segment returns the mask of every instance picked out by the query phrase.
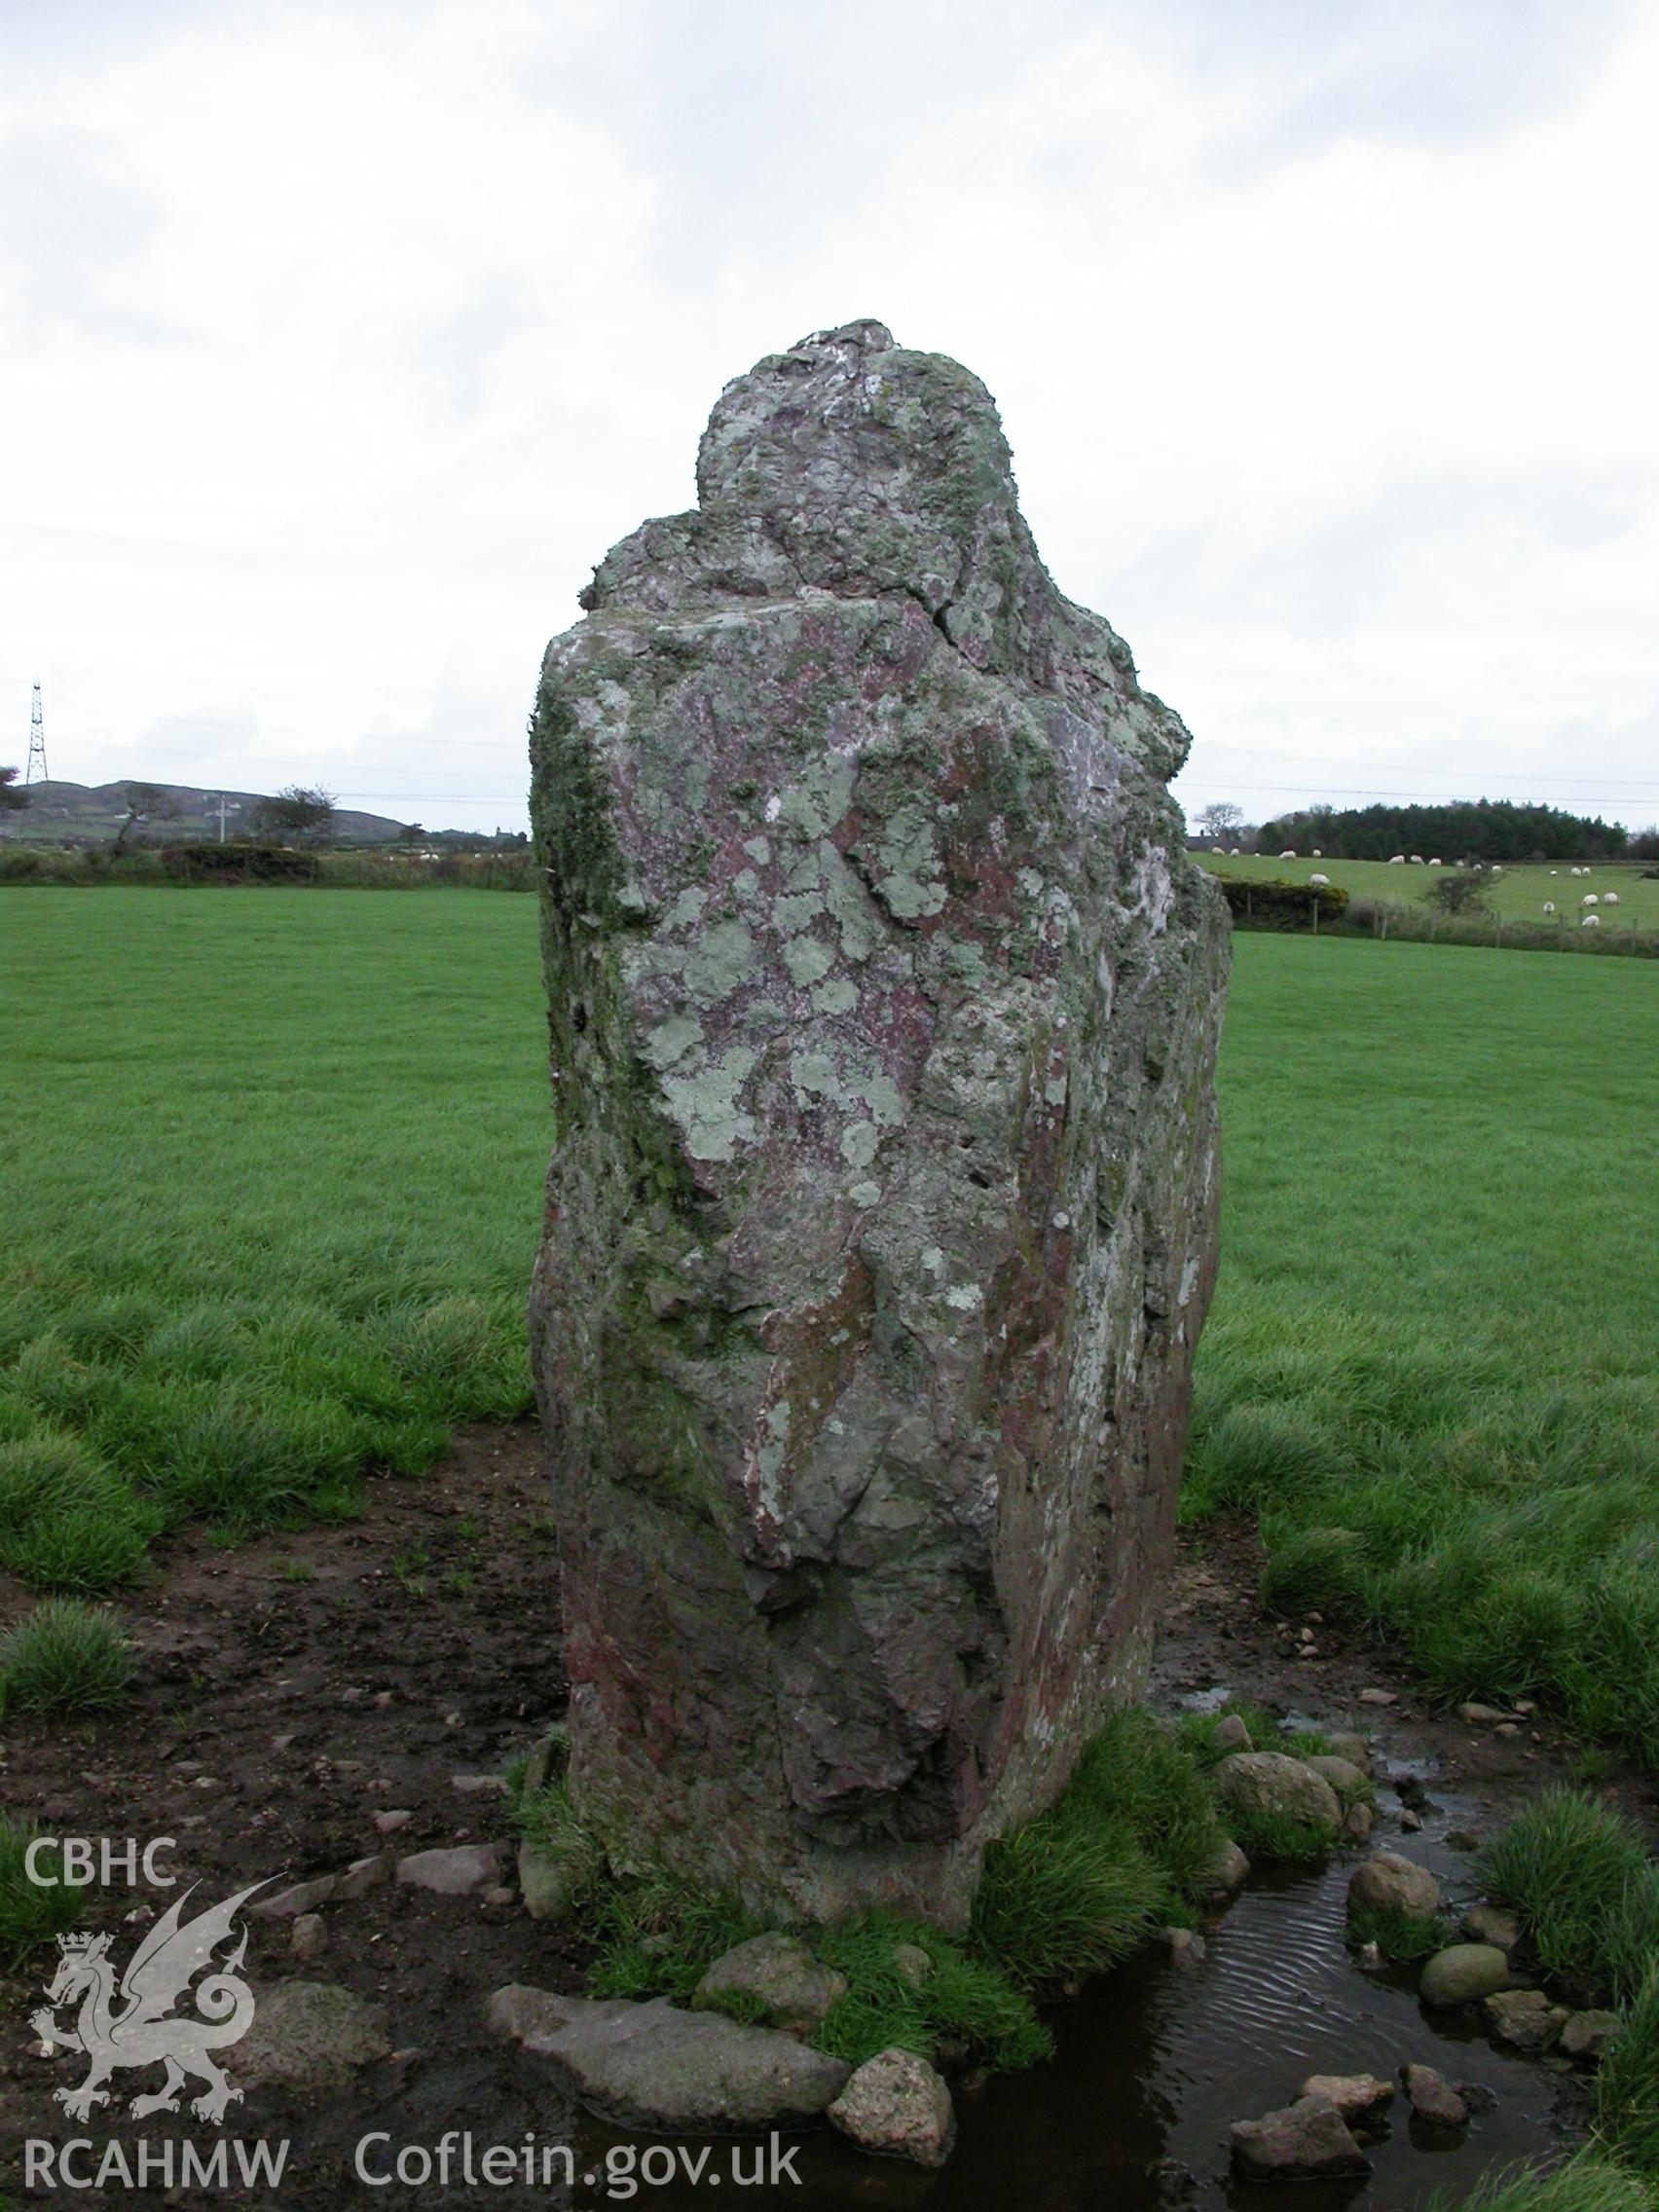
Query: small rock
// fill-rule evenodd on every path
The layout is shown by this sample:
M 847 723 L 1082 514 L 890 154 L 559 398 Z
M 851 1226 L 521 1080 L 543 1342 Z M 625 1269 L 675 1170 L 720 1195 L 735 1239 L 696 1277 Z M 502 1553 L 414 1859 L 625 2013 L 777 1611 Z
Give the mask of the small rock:
M 954 2140 L 955 2120 L 949 2089 L 930 2062 L 906 2050 L 891 2047 L 860 2065 L 828 2111 L 831 2124 L 866 2151 L 906 2157 L 923 2166 L 938 2167 L 946 2162 Z
M 1305 2081 L 1299 2093 L 1301 2099 L 1322 2099 L 1331 2104 L 1350 2122 L 1378 2111 L 1392 2101 L 1394 2090 L 1392 2083 L 1366 2074 L 1348 2076 L 1315 2075 Z
M 1457 2128 L 1465 2125 L 1469 2118 L 1468 2104 L 1436 2069 L 1422 2064 L 1407 2064 L 1401 2068 L 1401 2079 L 1416 2119 L 1435 2127 Z
M 1369 1773 L 1371 1754 L 1369 1741 L 1362 1735 L 1355 1732 L 1327 1733 L 1326 1739 L 1333 1754 L 1346 1759 L 1363 1773 Z
M 377 1853 L 354 1860 L 335 1880 L 334 1898 L 340 1901 L 352 1901 L 360 1899 L 373 1889 L 383 1885 L 386 1879 L 387 1863 L 384 1855 Z
M 1359 1908 L 1399 1913 L 1413 1919 L 1429 1920 L 1440 1907 L 1440 1887 L 1432 1872 L 1401 1855 L 1382 1849 L 1357 1865 L 1349 1879 L 1347 1897 L 1350 1911 Z
M 1365 1688 L 1359 1692 L 1359 1703 L 1380 1707 L 1389 1707 L 1397 1703 L 1396 1693 L 1378 1688 Z
M 1254 1747 L 1247 1724 L 1239 1714 L 1227 1713 L 1218 1722 L 1211 1740 L 1214 1747 L 1224 1752 L 1251 1751 Z
M 1369 1779 L 1364 1771 L 1346 1758 L 1334 1754 L 1317 1754 L 1304 1762 L 1327 1782 L 1344 1803 L 1366 1796 L 1369 1791 Z
M 1206 1955 L 1206 1946 L 1201 1936 L 1191 1930 L 1172 1926 L 1161 1931 L 1161 1939 L 1168 1949 L 1171 1963 L 1177 1970 L 1187 1971 L 1199 1967 Z
M 514 1903 L 518 1895 L 509 1884 L 497 1884 L 485 1890 L 482 1894 L 482 1901 L 487 1905 L 498 1907 L 508 1906 Z
M 408 1856 L 396 1862 L 395 1878 L 399 1885 L 418 1887 L 443 1895 L 466 1895 L 492 1885 L 498 1874 L 499 1847 L 490 1844 L 471 1844 L 429 1850 Z
M 1201 1891 L 1212 1897 L 1230 1894 L 1239 1888 L 1249 1876 L 1250 1864 L 1247 1856 L 1235 1842 L 1226 1839 L 1219 1847 L 1214 1858 L 1199 1879 Z
M 1418 1812 L 1408 1807 L 1403 1809 L 1399 1816 L 1399 1825 L 1403 1833 L 1416 1833 L 1420 1831 L 1422 1824 Z
M 713 1963 L 699 1982 L 693 1998 L 694 2007 L 707 2007 L 728 1997 L 745 1998 L 759 2008 L 758 2015 L 768 2026 L 805 2037 L 818 2028 L 848 1986 L 842 1974 L 821 1964 L 801 1938 L 773 1931 L 739 1944 Z
M 1359 1971 L 1370 1972 L 1382 1972 L 1384 1963 L 1379 1943 L 1374 1940 L 1367 1940 L 1359 1946 L 1355 1956 L 1355 1964 Z
M 1498 1723 L 1493 1731 L 1495 1736 L 1507 1739 L 1512 1739 L 1520 1736 L 1522 1732 L 1521 1724 L 1512 1720 L 1506 1720 Z
M 1559 2042 L 1560 2048 L 1567 2056 L 1592 2064 L 1599 2063 L 1608 2042 L 1620 2031 L 1622 2024 L 1619 2014 L 1600 2009 L 1573 2012 L 1562 2027 Z
M 531 1919 L 537 1921 L 555 1921 L 568 1915 L 586 1886 L 593 1867 L 580 1853 L 559 1851 L 544 1843 L 526 1838 L 520 1843 L 517 1856 L 519 1889 Z
M 1343 1835 L 1349 1840 L 1362 1844 L 1369 1840 L 1373 1830 L 1375 1816 L 1370 1804 L 1361 1798 L 1348 1805 L 1344 1815 Z
M 1472 1725 L 1488 1725 L 1503 1721 L 1508 1717 L 1502 1710 L 1475 1701 L 1462 1703 L 1457 1709 L 1459 1718 Z
M 406 1826 L 415 1818 L 412 1809 L 396 1808 L 376 1812 L 373 1817 L 375 1827 L 383 1834 L 390 1834 Z
M 274 1735 L 271 1740 L 272 1749 L 278 1752 L 286 1752 L 297 1740 L 297 1732 L 290 1731 Z
M 1235 2122 L 1230 2130 L 1233 2162 L 1244 2178 L 1262 2180 L 1364 2175 L 1371 2166 L 1336 2106 L 1322 2099 L 1303 2098 L 1293 2105 L 1256 2120 Z
M 1472 1853 L 1480 1848 L 1480 1837 L 1476 1832 L 1464 1827 L 1454 1827 L 1447 1831 L 1444 1839 L 1447 1847 L 1461 1853 Z
M 1526 2052 L 1538 2053 L 1548 2049 L 1556 2041 L 1569 2016 L 1567 2008 L 1552 2005 L 1546 1995 L 1540 1990 L 1501 1990 L 1486 1996 L 1482 2011 L 1494 2040 Z
M 255 1899 L 246 1907 L 251 1916 L 263 1918 L 296 1917 L 311 1912 L 336 1896 L 338 1875 L 328 1874 L 296 1884 L 270 1897 Z
M 902 1942 L 895 1946 L 892 1955 L 893 1966 L 901 1981 L 913 1991 L 922 1988 L 933 1975 L 934 1962 L 930 1954 L 918 1944 Z
M 1430 2008 L 1448 2008 L 1478 2002 L 1507 1988 L 1511 1980 L 1506 1954 L 1493 1945 L 1463 1943 L 1445 1948 L 1427 1960 L 1418 1989 L 1420 2001 Z
M 1517 1715 L 1528 1719 L 1536 1714 L 1537 1709 L 1535 1701 L 1517 1699 L 1514 1703 L 1514 1711 Z
M 458 1792 L 466 1795 L 495 1794 L 505 1794 L 507 1788 L 506 1780 L 500 1775 L 468 1773 L 451 1775 L 451 1788 Z
M 292 1923 L 290 1937 L 292 1951 L 297 1960 L 309 1963 L 322 1954 L 328 1943 L 328 1927 L 319 1913 L 301 1913 Z
M 1214 1770 L 1213 1784 L 1217 1797 L 1226 1806 L 1246 1814 L 1276 1816 L 1334 1836 L 1341 1826 L 1342 1805 L 1329 1784 L 1304 1761 L 1279 1752 L 1237 1752 L 1225 1757 Z
M 1462 1916 L 1459 1932 L 1471 1942 L 1492 1945 L 1507 1953 L 1515 1948 L 1520 1938 L 1520 1923 L 1515 1913 L 1483 1901 L 1471 1905 Z
M 308 2095 L 331 2094 L 347 2088 L 358 2068 L 387 2055 L 390 2049 L 385 2009 L 339 1985 L 293 1980 L 261 1995 L 252 2026 L 234 2051 L 235 2078 L 239 2087 L 250 2090 L 275 2083 Z

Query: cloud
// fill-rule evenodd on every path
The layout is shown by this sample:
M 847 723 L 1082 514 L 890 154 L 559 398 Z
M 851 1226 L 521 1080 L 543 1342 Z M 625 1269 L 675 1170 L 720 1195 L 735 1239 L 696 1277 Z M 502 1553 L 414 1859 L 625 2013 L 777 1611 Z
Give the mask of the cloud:
M 1659 669 L 1651 613 L 1659 486 L 1642 212 L 1655 196 L 1659 35 L 1640 11 L 1529 1 L 1124 5 L 848 4 L 826 12 L 664 0 L 306 0 L 151 5 L 0 15 L 0 145 L 20 149 L 32 201 L 0 228 L 0 712 L 41 675 L 57 773 L 180 777 L 193 759 L 236 786 L 317 780 L 426 821 L 523 822 L 523 722 L 540 650 L 601 555 L 643 517 L 691 503 L 695 438 L 722 383 L 810 328 L 864 313 L 970 362 L 999 395 L 1037 536 L 1063 588 L 1109 613 L 1196 733 L 1188 803 L 1235 796 L 1254 813 L 1327 789 L 1558 774 L 1642 819 Z

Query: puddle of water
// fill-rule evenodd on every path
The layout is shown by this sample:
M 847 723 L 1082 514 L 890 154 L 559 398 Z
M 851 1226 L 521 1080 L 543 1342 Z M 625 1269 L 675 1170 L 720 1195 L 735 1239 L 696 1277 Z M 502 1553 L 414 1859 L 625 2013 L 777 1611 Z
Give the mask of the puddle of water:
M 781 2187 L 764 2199 L 809 2212 L 866 2206 L 889 2212 L 1152 2212 L 1180 2206 L 1209 2212 L 1337 2212 L 1363 2195 L 1365 2212 L 1411 2212 L 1438 2189 L 1460 2198 L 1493 2167 L 1544 2157 L 1560 2140 L 1552 2122 L 1562 2078 L 1542 2065 L 1494 2049 L 1475 2027 L 1422 2014 L 1406 1974 L 1380 1977 L 1355 1972 L 1344 1942 L 1346 1890 L 1353 1860 L 1339 1857 L 1317 1871 L 1259 1875 L 1207 1938 L 1208 1956 L 1198 1969 L 1179 1972 L 1151 1950 L 1052 2014 L 1057 2053 L 1046 2067 L 990 2081 L 977 2095 L 958 2097 L 958 2148 L 939 2174 L 859 2156 L 830 2132 L 795 2139 L 800 2188 Z M 1229 2124 L 1291 2103 L 1308 2074 L 1368 2072 L 1392 2080 L 1406 2061 L 1435 2064 L 1450 2080 L 1490 2089 L 1496 2105 L 1452 2138 L 1417 2128 L 1399 2091 L 1380 2141 L 1366 2146 L 1375 2169 L 1367 2182 L 1239 2184 L 1229 2177 Z M 1436 1870 L 1454 1900 L 1470 1888 L 1463 1862 L 1438 1840 L 1457 1810 L 1446 1801 L 1406 1848 Z M 580 2166 L 598 2172 L 610 2144 L 645 2145 L 586 2120 L 577 2135 Z M 654 2207 L 708 2206 L 708 2186 L 641 2190 Z M 708 2170 L 724 2170 L 730 2146 L 716 2146 Z

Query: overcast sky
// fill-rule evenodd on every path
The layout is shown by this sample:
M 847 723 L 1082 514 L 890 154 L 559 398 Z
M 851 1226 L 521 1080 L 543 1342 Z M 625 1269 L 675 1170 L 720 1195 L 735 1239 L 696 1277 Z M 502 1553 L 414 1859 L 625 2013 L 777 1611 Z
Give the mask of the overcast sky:
M 570 623 L 594 562 L 644 517 L 692 504 L 695 438 L 723 381 L 814 328 L 867 314 L 974 367 L 999 399 L 1037 540 L 1063 590 L 1108 614 L 1196 736 L 1183 800 L 1236 799 L 1255 820 L 1316 796 L 1529 794 L 1645 823 L 1659 817 L 1659 430 L 1653 220 L 1659 195 L 1659 10 L 1578 0 L 0 0 L 0 761 L 24 759 L 31 680 L 42 680 L 52 772 L 87 783 L 132 776 L 249 790 L 321 780 L 350 802 L 435 825 L 524 824 L 524 724 L 544 640 Z

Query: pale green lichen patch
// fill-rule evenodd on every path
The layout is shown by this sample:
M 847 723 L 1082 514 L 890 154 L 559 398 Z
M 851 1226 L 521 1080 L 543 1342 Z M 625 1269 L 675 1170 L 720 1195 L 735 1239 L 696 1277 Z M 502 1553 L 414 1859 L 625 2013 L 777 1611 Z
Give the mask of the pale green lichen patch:
M 703 1004 L 716 1004 L 731 996 L 742 984 L 757 977 L 760 963 L 754 932 L 741 920 L 716 923 L 686 950 L 683 969 L 685 987 L 692 998 Z
M 740 1088 L 755 1067 L 757 1054 L 746 1047 L 730 1048 L 720 1059 L 692 1074 L 665 1079 L 663 1089 L 671 1111 L 684 1131 L 686 1149 L 692 1159 L 705 1161 L 727 1161 L 733 1158 L 737 1143 L 752 1140 L 756 1133 L 754 1119 L 738 1107 Z
M 853 759 L 833 755 L 810 766 L 804 775 L 778 795 L 777 813 L 769 818 L 789 824 L 813 838 L 825 835 L 843 819 L 851 803 L 856 768 Z
M 800 935 L 825 909 L 825 899 L 818 890 L 782 896 L 773 902 L 771 911 L 773 924 L 780 936 L 787 938 Z
M 796 937 L 787 942 L 784 949 L 784 962 L 793 981 L 802 988 L 816 982 L 828 974 L 833 964 L 834 954 L 830 947 L 816 938 Z
M 830 1015 L 843 1014 L 853 1012 L 859 1004 L 859 994 L 855 985 L 847 978 L 833 977 L 816 986 L 809 995 L 815 1011 Z
M 842 1157 L 853 1166 L 867 1166 L 874 1158 L 880 1142 L 879 1131 L 872 1121 L 858 1121 L 848 1125 L 842 1134 L 839 1147 Z
M 915 920 L 942 910 L 947 891 L 940 875 L 933 819 L 920 805 L 907 803 L 895 809 L 874 836 L 874 878 L 876 891 L 897 920 Z
M 694 1014 L 680 1012 L 650 1030 L 643 1048 L 644 1055 L 650 1064 L 660 1070 L 671 1067 L 694 1048 L 701 1048 L 703 1041 L 701 1022 Z

